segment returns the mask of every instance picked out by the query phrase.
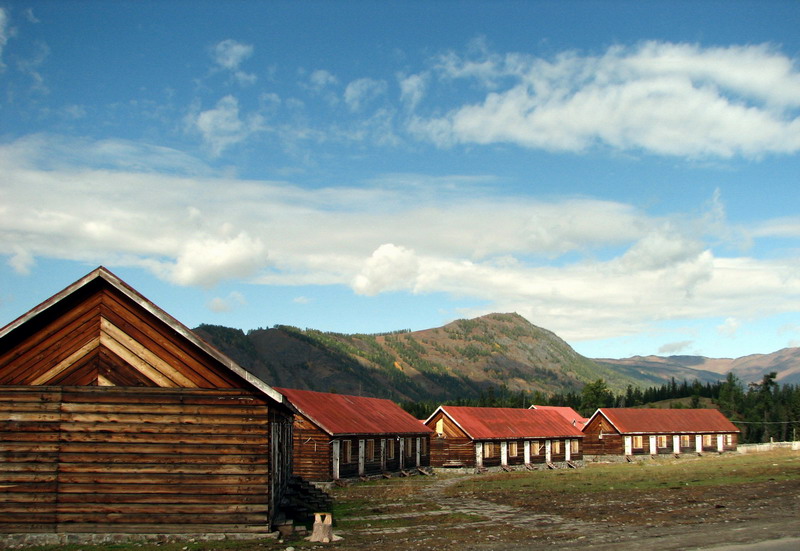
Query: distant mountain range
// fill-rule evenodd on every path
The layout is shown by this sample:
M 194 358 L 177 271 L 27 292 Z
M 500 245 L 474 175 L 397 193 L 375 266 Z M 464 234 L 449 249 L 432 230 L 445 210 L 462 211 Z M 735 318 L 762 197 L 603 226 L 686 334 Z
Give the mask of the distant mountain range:
M 518 314 L 490 314 L 478 318 L 458 320 L 442 327 L 413 332 L 407 331 L 371 335 L 359 334 L 348 335 L 285 326 L 247 331 L 214 325 L 202 325 L 194 329 L 196 333 L 269 384 L 276 386 L 392 398 L 397 401 L 439 400 L 476 397 L 490 387 L 547 394 L 580 390 L 585 383 L 603 378 L 612 390 L 621 392 L 629 385 L 641 387 L 659 386 L 671 379 L 710 382 L 721 380 L 732 370 L 744 383 L 760 380 L 764 373 L 777 370 L 779 383 L 800 383 L 800 349 L 785 349 L 770 355 L 756 355 L 734 360 L 684 356 L 661 357 L 653 356 L 622 359 L 591 359 L 580 355 L 555 334 L 532 324 Z

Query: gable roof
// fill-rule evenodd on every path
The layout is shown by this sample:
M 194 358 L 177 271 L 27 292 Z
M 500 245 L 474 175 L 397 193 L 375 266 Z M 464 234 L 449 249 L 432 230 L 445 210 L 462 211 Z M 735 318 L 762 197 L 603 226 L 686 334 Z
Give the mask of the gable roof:
M 571 407 L 565 406 L 543 406 L 531 405 L 530 409 L 555 411 L 575 426 L 581 430 L 589 419 L 583 417 Z
M 134 303 L 133 308 L 154 317 L 166 326 L 186 346 L 200 357 L 207 358 L 279 403 L 283 402 L 282 395 L 201 339 L 189 329 L 147 299 L 104 267 L 100 266 L 82 278 L 0 329 L 0 358 L 24 339 L 36 338 L 41 328 L 58 321 L 62 317 L 76 316 L 76 305 L 109 290 L 119 293 Z M 48 366 L 50 372 L 60 369 L 68 370 L 84 356 L 96 353 L 107 346 L 114 348 L 131 362 L 136 363 L 142 373 L 149 373 L 156 379 L 166 380 L 154 365 L 170 370 L 170 364 L 154 355 L 118 326 L 104 318 L 99 306 L 83 313 L 85 323 L 92 327 L 84 333 L 92 339 L 82 345 L 71 343 L 72 348 L 61 354 L 68 354 L 57 366 Z M 44 376 L 24 384 L 48 384 L 48 379 Z M 56 341 L 56 347 L 67 348 L 66 337 Z M 180 373 L 172 367 L 173 376 L 179 379 L 178 383 L 168 386 L 180 386 Z M 60 327 L 62 332 L 69 336 L 69 328 Z
M 342 435 L 396 435 L 426 434 L 433 432 L 412 415 L 390 400 L 295 389 L 277 388 L 298 411 L 331 436 Z
M 439 411 L 443 412 L 473 440 L 571 437 L 583 437 L 583 433 L 555 411 L 532 409 L 455 406 L 440 406 L 426 421 L 430 421 Z
M 598 415 L 602 415 L 622 434 L 667 433 L 671 434 L 684 433 L 722 433 L 739 432 L 741 431 L 718 410 L 714 409 L 668 409 L 646 408 L 601 408 L 590 418 L 589 423 Z

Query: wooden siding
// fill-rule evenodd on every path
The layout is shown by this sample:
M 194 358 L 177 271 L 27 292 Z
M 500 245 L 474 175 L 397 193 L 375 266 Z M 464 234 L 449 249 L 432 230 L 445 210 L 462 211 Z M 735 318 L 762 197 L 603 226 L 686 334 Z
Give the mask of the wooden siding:
M 201 388 L 235 388 L 243 386 L 236 376 L 225 372 L 215 360 L 176 335 L 175 331 L 115 289 L 107 286 L 87 285 L 26 325 L 15 330 L 14 338 L 6 341 L 11 345 L 0 350 L 0 385 L 99 386 L 135 386 Z
M 619 433 L 602 415 L 596 415 L 583 429 L 585 436 L 583 443 L 583 453 L 587 455 L 620 455 L 624 454 L 624 444 L 622 436 Z
M 0 446 L 0 532 L 61 533 L 269 533 L 272 500 L 279 499 L 283 482 L 270 479 L 270 432 L 268 428 L 271 402 L 244 391 L 233 390 L 111 389 L 68 387 L 0 387 L 0 421 L 3 437 Z
M 330 481 L 332 477 L 332 453 L 331 438 L 304 416 L 295 414 L 294 418 L 293 447 L 293 473 L 308 481 Z

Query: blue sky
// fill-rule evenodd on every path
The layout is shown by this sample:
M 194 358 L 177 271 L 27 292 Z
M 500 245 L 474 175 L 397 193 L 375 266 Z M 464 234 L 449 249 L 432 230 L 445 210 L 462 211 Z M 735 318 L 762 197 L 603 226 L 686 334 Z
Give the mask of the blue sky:
M 800 344 L 800 2 L 214 2 L 0 1 L 0 326 L 9 322 L 99 265 L 104 265 L 187 326 L 210 323 L 246 329 L 284 324 L 341 332 L 372 332 L 427 328 L 492 312 L 518 312 L 536 325 L 552 330 L 588 357 L 689 354 L 731 358 Z

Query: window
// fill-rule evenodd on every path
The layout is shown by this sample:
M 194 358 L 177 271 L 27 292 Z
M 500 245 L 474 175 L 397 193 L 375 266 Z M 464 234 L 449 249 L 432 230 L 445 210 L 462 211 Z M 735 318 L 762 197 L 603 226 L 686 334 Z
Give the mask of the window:
M 425 456 L 423 455 L 427 455 L 427 438 L 423 437 L 419 439 L 420 445 L 420 455 Z
M 643 447 L 643 436 L 639 435 L 640 436 L 633 436 L 632 439 L 632 447 L 635 449 L 642 449 Z
M 725 437 L 725 446 L 733 446 L 733 434 L 726 434 Z
M 483 454 L 484 458 L 490 458 L 494 456 L 494 443 L 490 442 L 484 442 L 483 445 Z
M 440 419 L 436 421 L 436 431 L 439 436 L 443 436 L 444 432 L 444 418 L 440 418 Z
M 511 457 L 517 457 L 518 455 L 518 443 L 515 441 L 508 443 L 508 455 Z
M 561 453 L 561 441 L 559 440 L 553 440 L 551 446 L 551 452 L 552 454 L 557 455 Z
M 572 439 L 570 442 L 570 453 L 573 454 L 578 454 L 580 451 L 579 447 L 580 441 L 577 439 Z
M 665 435 L 660 435 L 658 436 L 657 437 L 657 447 L 660 448 L 666 448 L 668 444 L 667 441 L 667 436 Z
M 681 435 L 680 438 L 680 446 L 683 448 L 688 448 L 692 447 L 691 435 Z
M 365 460 L 369 462 L 375 462 L 375 440 L 370 439 L 366 441 L 366 445 Z
M 343 463 L 352 463 L 352 441 L 348 440 L 341 441 L 342 445 L 341 457 Z
M 408 458 L 412 457 L 413 453 L 413 438 L 405 438 L 404 451 L 404 455 L 407 459 Z
M 713 440 L 713 435 L 707 434 L 703 436 L 703 446 L 706 447 L 710 447 L 714 445 Z
M 386 442 L 386 451 L 387 457 L 390 461 L 391 460 L 395 459 L 395 441 L 392 439 L 387 439 Z
M 531 454 L 534 455 L 540 455 L 540 445 L 539 441 L 535 440 L 531 442 Z

